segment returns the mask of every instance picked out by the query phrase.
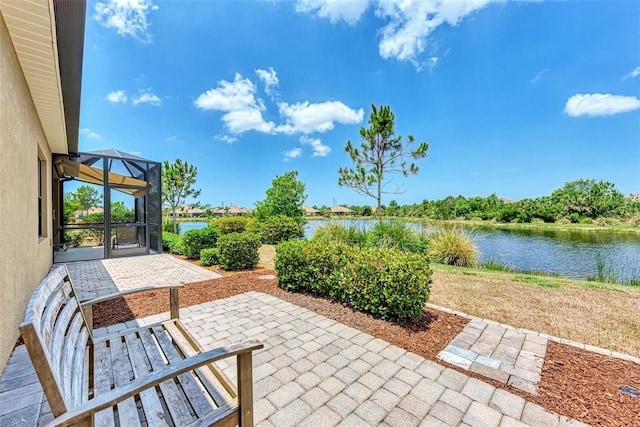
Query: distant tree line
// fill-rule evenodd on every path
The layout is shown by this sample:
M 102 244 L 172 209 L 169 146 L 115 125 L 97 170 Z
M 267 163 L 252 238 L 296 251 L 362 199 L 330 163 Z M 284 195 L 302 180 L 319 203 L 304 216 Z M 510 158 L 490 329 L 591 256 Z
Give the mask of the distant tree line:
M 563 187 L 553 191 L 550 196 L 512 201 L 502 199 L 493 194 L 487 197 L 475 197 L 467 198 L 460 195 L 456 197 L 450 196 L 444 199 L 432 201 L 426 200 L 416 204 L 400 205 L 394 200 L 382 208 L 382 216 L 419 217 L 442 220 L 462 219 L 471 220 L 487 220 L 501 222 L 516 222 L 520 223 L 541 222 L 589 223 L 598 220 L 606 221 L 611 218 L 630 218 L 640 214 L 640 197 L 626 197 L 616 189 L 614 183 L 589 179 L 581 179 L 566 183 Z M 371 216 L 371 206 L 347 206 L 352 210 L 354 215 Z M 329 209 L 323 206 L 318 209 L 322 212 Z

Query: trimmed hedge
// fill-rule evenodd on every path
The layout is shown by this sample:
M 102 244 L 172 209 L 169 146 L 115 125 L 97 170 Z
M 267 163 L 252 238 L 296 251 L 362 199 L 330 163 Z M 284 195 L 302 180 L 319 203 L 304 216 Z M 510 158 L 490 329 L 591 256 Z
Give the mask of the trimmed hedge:
M 238 270 L 253 268 L 259 261 L 258 249 L 261 243 L 257 235 L 250 233 L 231 233 L 221 236 L 218 240 L 217 251 L 219 264 L 226 270 Z
M 168 232 L 162 232 L 162 242 L 163 250 L 169 251 L 170 253 L 175 254 L 184 255 L 184 249 L 182 236 Z
M 220 232 L 217 228 L 209 226 L 201 229 L 194 229 L 186 231 L 182 237 L 184 249 L 184 255 L 193 259 L 200 259 L 200 251 L 203 249 L 212 248 L 216 247 L 217 241 L 220 236 Z
M 258 221 L 251 223 L 247 226 L 247 231 L 257 234 L 263 243 L 268 244 L 277 244 L 281 242 L 304 237 L 304 230 L 294 219 L 283 215 L 276 215 L 274 216 L 268 217 L 262 221 Z
M 218 248 L 208 248 L 200 250 L 200 266 L 210 266 L 219 264 L 219 253 Z
M 429 296 L 432 271 L 429 267 L 428 257 L 424 254 L 405 253 L 396 249 L 366 248 L 336 244 L 326 244 L 317 242 L 294 241 L 282 243 L 276 247 L 277 253 L 274 261 L 281 288 L 293 291 L 305 291 L 329 297 L 335 301 L 342 302 L 356 309 L 373 314 L 387 320 L 409 317 L 418 317 L 422 315 L 424 306 Z

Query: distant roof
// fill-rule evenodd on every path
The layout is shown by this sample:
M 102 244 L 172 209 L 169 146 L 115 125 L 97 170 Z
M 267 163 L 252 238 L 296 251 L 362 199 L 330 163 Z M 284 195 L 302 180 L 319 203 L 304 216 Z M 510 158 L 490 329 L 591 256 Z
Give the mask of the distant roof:
M 331 212 L 336 213 L 351 213 L 352 211 L 348 208 L 339 205 L 331 208 Z
M 319 213 L 320 211 L 314 208 L 306 206 L 305 207 L 304 205 L 300 207 L 307 213 Z
M 154 162 L 154 161 L 147 159 L 128 153 L 123 152 L 114 148 L 110 149 L 87 152 L 83 154 L 92 154 L 102 156 L 118 158 L 129 160 L 149 162 Z

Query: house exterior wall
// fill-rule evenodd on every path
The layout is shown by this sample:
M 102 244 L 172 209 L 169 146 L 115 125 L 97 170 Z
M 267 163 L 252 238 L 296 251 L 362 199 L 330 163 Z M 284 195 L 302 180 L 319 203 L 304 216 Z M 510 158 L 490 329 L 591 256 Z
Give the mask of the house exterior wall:
M 23 318 L 26 305 L 35 288 L 46 275 L 52 264 L 52 239 L 53 235 L 52 216 L 52 155 L 19 63 L 4 20 L 0 13 L 0 305 L 0 367 L 4 366 L 19 335 L 18 327 Z M 42 189 L 43 237 L 39 231 L 38 200 L 39 188 L 38 158 L 44 161 L 43 168 L 44 172 Z

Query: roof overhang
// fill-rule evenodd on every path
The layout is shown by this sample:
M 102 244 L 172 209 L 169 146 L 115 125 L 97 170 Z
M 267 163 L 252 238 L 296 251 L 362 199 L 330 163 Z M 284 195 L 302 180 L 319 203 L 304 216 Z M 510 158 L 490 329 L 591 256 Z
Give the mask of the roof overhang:
M 84 182 L 99 185 L 104 185 L 104 171 L 98 168 L 75 162 L 65 158 L 60 158 L 56 160 L 56 164 L 61 176 L 70 176 Z M 143 196 L 145 192 L 143 188 L 147 186 L 148 182 L 131 177 L 127 177 L 117 173 L 112 172 L 108 172 L 108 182 L 110 186 L 126 186 L 124 187 L 118 187 L 117 190 L 137 197 Z
M 78 140 L 81 84 L 86 0 L 0 0 L 0 9 L 8 30 L 34 104 L 51 151 L 55 153 L 65 154 L 78 152 Z

